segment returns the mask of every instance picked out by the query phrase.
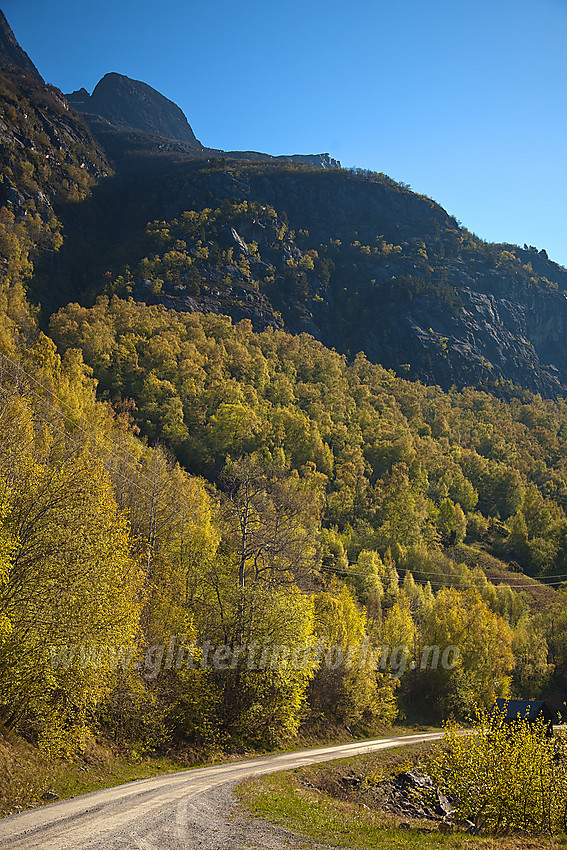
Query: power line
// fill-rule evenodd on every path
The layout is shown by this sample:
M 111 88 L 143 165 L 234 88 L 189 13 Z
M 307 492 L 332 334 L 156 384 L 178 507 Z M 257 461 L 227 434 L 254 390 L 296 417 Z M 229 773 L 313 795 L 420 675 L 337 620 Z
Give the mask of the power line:
M 29 391 L 40 401 L 46 401 L 54 413 L 60 415 L 61 411 L 56 409 L 54 405 L 46 399 L 46 395 L 52 396 L 60 407 L 66 408 L 69 413 L 75 414 L 74 409 L 51 389 L 28 372 L 19 362 L 15 361 L 6 354 L 1 354 L 0 358 L 4 364 L 9 363 L 14 369 L 13 379 L 23 376 L 42 390 L 42 394 L 28 387 Z M 435 587 L 456 586 L 473 588 L 478 585 L 473 584 L 465 585 L 458 576 L 446 576 L 448 574 L 417 568 L 407 572 L 416 573 L 425 578 Z M 151 488 L 151 492 L 105 461 L 103 457 L 99 457 L 99 461 L 110 475 L 117 475 L 132 487 L 138 490 L 145 496 L 153 496 L 154 483 L 149 480 L 145 474 L 140 475 L 141 479 Z M 553 580 L 547 582 L 536 579 L 531 583 L 517 584 L 514 575 L 501 580 L 500 584 L 508 584 L 513 589 L 533 588 L 538 585 L 543 586 L 553 586 L 563 584 L 562 578 L 567 579 L 567 574 L 555 574 Z M 85 444 L 74 439 L 66 430 L 59 427 L 53 422 L 42 417 L 38 411 L 34 410 L 34 417 L 65 437 L 66 441 L 74 445 L 78 448 L 82 448 Z M 367 574 L 355 570 L 334 568 L 324 566 L 321 568 L 335 573 L 368 578 Z M 140 464 L 140 458 L 122 446 L 123 457 L 131 460 L 138 469 Z M 116 443 L 102 430 L 98 436 L 108 444 L 111 448 L 116 449 Z M 429 576 L 444 578 L 445 582 L 430 581 Z M 485 580 L 495 584 L 486 575 L 482 568 L 478 567 L 482 572 Z M 447 585 L 447 581 L 459 581 L 459 585 L 451 584 Z M 520 581 L 527 577 L 521 576 Z
M 557 581 L 543 582 L 534 579 L 532 583 L 509 585 L 511 589 L 524 588 L 534 588 L 538 586 L 551 586 L 565 584 L 564 580 Z M 326 570 L 340 575 L 344 574 L 368 578 L 368 573 L 348 570 L 326 566 L 322 566 L 322 570 Z M 431 586 L 442 587 L 448 586 L 457 588 L 462 587 L 469 589 L 478 588 L 478 585 L 471 583 L 467 585 L 463 581 L 459 584 L 448 584 L 445 582 L 430 581 Z M 459 576 L 446 576 L 447 582 L 454 581 L 459 581 Z M 496 587 L 502 585 L 497 585 L 489 579 L 483 573 L 484 579 Z M 503 580 L 501 584 L 508 584 Z M 481 576 L 478 581 L 482 581 Z M 468 581 L 472 581 L 469 577 Z

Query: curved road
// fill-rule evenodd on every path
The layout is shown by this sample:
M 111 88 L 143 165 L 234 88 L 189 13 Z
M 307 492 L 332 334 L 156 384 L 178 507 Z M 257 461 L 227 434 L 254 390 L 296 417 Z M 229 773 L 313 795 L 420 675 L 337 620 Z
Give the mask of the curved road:
M 414 743 L 438 740 L 443 733 L 436 732 L 391 737 L 293 752 L 222 765 L 187 770 L 102 790 L 20 813 L 0 820 L 0 849 L 18 850 L 173 850 L 237 846 L 214 825 L 226 815 L 230 804 L 230 796 L 215 793 L 247 777 Z

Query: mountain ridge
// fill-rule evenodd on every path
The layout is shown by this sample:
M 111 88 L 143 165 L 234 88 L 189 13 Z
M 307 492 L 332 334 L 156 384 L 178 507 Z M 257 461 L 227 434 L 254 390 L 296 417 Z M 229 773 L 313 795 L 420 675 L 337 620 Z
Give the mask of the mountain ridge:
M 11 153 L 26 160 L 24 171 L 16 180 L 6 157 L 1 201 L 18 221 L 38 206 L 46 224 L 53 209 L 62 222 L 56 253 L 36 239 L 37 263 L 30 287 L 48 314 L 71 299 L 90 304 L 99 293 L 116 294 L 185 311 L 203 311 L 250 319 L 255 328 L 284 327 L 295 333 L 308 332 L 329 347 L 353 357 L 358 351 L 403 375 L 447 387 L 472 384 L 500 391 L 507 382 L 553 397 L 567 394 L 567 357 L 564 342 L 567 325 L 567 272 L 534 247 L 489 244 L 477 238 L 432 200 L 383 175 L 361 169 L 345 170 L 327 154 L 278 157 L 250 151 L 228 152 L 202 146 L 179 107 L 146 84 L 115 74 L 106 75 L 91 96 L 82 88 L 70 95 L 70 103 L 55 89 L 12 63 L 6 115 L 18 116 L 0 126 L 0 132 Z M 18 92 L 31 103 L 30 117 L 18 110 Z M 89 111 L 92 99 L 105 105 L 108 118 Z M 162 222 L 160 241 L 156 242 L 156 221 Z
M 96 85 L 91 95 L 83 88 L 66 96 L 69 103 L 80 111 L 99 115 L 115 126 L 134 129 L 182 142 L 198 149 L 203 147 L 197 139 L 182 110 L 175 104 L 149 85 L 115 72 L 106 74 Z
M 164 151 L 164 145 L 154 140 L 159 137 L 184 146 L 181 151 L 187 154 L 228 156 L 256 160 L 273 160 L 299 162 L 323 168 L 339 168 L 342 164 L 328 153 L 314 154 L 296 154 L 275 156 L 255 151 L 227 151 L 204 146 L 196 137 L 183 111 L 174 103 L 148 84 L 111 71 L 97 83 L 91 95 L 84 87 L 65 95 L 71 106 L 83 114 L 95 134 L 104 133 L 106 121 L 117 134 L 132 131 L 144 134 L 140 139 L 141 144 Z
M 43 82 L 43 79 L 36 67 L 26 52 L 22 49 L 13 32 L 2 10 L 0 10 L 0 67 L 5 68 L 17 67 L 33 75 Z

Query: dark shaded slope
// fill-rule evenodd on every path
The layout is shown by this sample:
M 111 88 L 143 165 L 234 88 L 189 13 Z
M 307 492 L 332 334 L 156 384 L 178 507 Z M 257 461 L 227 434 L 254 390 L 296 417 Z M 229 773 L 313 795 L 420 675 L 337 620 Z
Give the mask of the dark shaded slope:
M 82 89 L 67 96 L 70 103 L 82 112 L 93 113 L 105 119 L 117 127 L 131 128 L 184 143 L 197 148 L 202 147 L 196 138 L 182 110 L 174 103 L 147 84 L 117 73 L 108 73 L 99 82 L 90 97 L 86 91 Z
M 567 271 L 533 248 L 485 243 L 469 232 L 436 203 L 381 174 L 340 169 L 328 156 L 283 159 L 253 152 L 226 153 L 201 147 L 180 109 L 150 87 L 117 74 L 106 75 L 92 94 L 76 91 L 73 101 L 84 111 L 91 130 L 58 91 L 16 67 L 5 79 L 1 127 L 3 180 L 0 196 L 10 234 L 27 232 L 17 259 L 8 244 L 7 268 L 20 263 L 19 274 L 31 275 L 24 252 L 36 252 L 33 292 L 48 313 L 72 298 L 88 303 L 100 292 L 116 293 L 181 310 L 225 313 L 236 319 L 249 318 L 256 329 L 283 326 L 295 333 L 306 331 L 350 357 L 362 349 L 369 358 L 403 374 L 446 387 L 475 384 L 503 392 L 508 381 L 552 397 L 567 392 L 567 351 L 564 343 L 567 326 Z M 109 170 L 109 157 L 116 168 L 115 178 L 99 181 Z
M 62 210 L 69 209 L 69 219 L 75 218 L 80 221 L 77 211 L 98 180 L 110 174 L 111 170 L 104 153 L 82 118 L 72 111 L 59 90 L 45 84 L 38 77 L 12 65 L 10 70 L 0 71 L 0 287 L 2 294 L 13 285 L 22 283 L 32 288 L 34 298 L 43 302 L 46 307 L 56 302 L 55 294 L 60 290 L 61 248 L 65 245 L 68 232 L 62 220 Z M 50 275 L 43 273 L 47 265 L 52 270 Z
M 37 69 L 27 54 L 21 47 L 18 42 L 2 11 L 0 9 L 0 67 L 4 69 L 12 69 L 15 67 L 19 68 L 36 77 L 43 82 L 43 80 Z
M 567 382 L 565 271 L 538 252 L 484 243 L 462 227 L 438 205 L 381 175 L 362 175 L 342 170 L 324 170 L 271 162 L 243 162 L 220 157 L 189 161 L 182 150 L 155 157 L 149 149 L 124 158 L 118 172 L 123 175 L 121 206 L 134 210 L 127 244 L 117 234 L 111 251 L 97 250 L 98 273 L 88 280 L 91 293 L 105 289 L 182 310 L 226 313 L 237 319 L 249 317 L 257 329 L 282 324 L 293 332 L 307 331 L 329 346 L 353 356 L 359 350 L 391 369 L 443 386 L 477 384 L 502 390 L 502 382 L 510 381 L 550 396 L 561 395 Z M 154 220 L 165 224 L 144 227 Z

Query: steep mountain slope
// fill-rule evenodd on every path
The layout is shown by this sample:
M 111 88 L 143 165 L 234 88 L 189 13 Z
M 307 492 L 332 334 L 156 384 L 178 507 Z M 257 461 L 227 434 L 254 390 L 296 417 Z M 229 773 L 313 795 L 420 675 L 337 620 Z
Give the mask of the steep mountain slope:
M 2 313 L 22 284 L 34 287 L 34 271 L 47 262 L 53 267 L 53 277 L 42 278 L 39 273 L 36 295 L 39 300 L 49 299 L 51 286 L 57 286 L 59 251 L 65 240 L 62 211 L 76 209 L 99 180 L 110 175 L 111 169 L 105 155 L 82 118 L 71 110 L 60 91 L 43 83 L 39 77 L 14 65 L 7 65 L 0 75 L 0 309 Z M 17 324 L 21 322 L 22 299 L 18 294 L 14 317 L 18 314 Z
M 25 51 L 21 48 L 10 27 L 3 12 L 0 9 L 0 67 L 4 69 L 8 68 L 12 69 L 16 67 L 21 69 L 43 81 L 37 69 Z
M 117 73 L 108 73 L 100 80 L 90 96 L 84 88 L 67 96 L 69 103 L 82 112 L 93 113 L 106 119 L 115 126 L 135 129 L 185 143 L 192 147 L 202 148 L 181 109 L 150 86 Z
M 255 328 L 284 327 L 294 332 L 309 332 L 325 344 L 353 357 L 361 349 L 372 359 L 407 376 L 448 387 L 478 384 L 501 392 L 508 381 L 549 396 L 563 395 L 567 387 L 567 352 L 564 343 L 567 320 L 567 272 L 534 247 L 487 244 L 469 232 L 436 203 L 381 174 L 340 168 L 328 155 L 275 157 L 253 152 L 224 152 L 201 147 L 180 109 L 150 87 L 117 74 L 106 75 L 90 97 L 83 89 L 70 96 L 85 117 L 74 111 L 58 91 L 12 64 L 2 94 L 3 183 L 0 196 L 6 228 L 22 227 L 37 250 L 32 290 L 48 314 L 72 298 L 88 303 L 104 291 L 182 310 L 225 313 L 236 319 L 249 318 Z M 5 36 L 4 59 L 19 55 L 17 43 Z M 44 239 L 33 237 L 30 216 L 39 216 Z M 116 174 L 109 178 L 111 160 Z
M 567 272 L 535 249 L 486 244 L 462 227 L 437 204 L 382 175 L 317 169 L 265 162 L 250 163 L 216 157 L 204 162 L 189 162 L 170 152 L 170 158 L 140 157 L 139 168 L 144 174 L 144 191 L 129 157 L 130 181 L 126 194 L 139 219 L 129 218 L 130 231 L 121 251 L 99 252 L 88 284 L 95 295 L 105 274 L 107 291 L 183 310 L 225 313 L 236 319 L 250 318 L 257 329 L 272 325 L 310 333 L 330 347 L 354 356 L 359 350 L 391 369 L 446 387 L 479 384 L 494 388 L 509 380 L 549 396 L 561 395 L 567 382 L 567 354 L 564 343 L 567 314 Z

